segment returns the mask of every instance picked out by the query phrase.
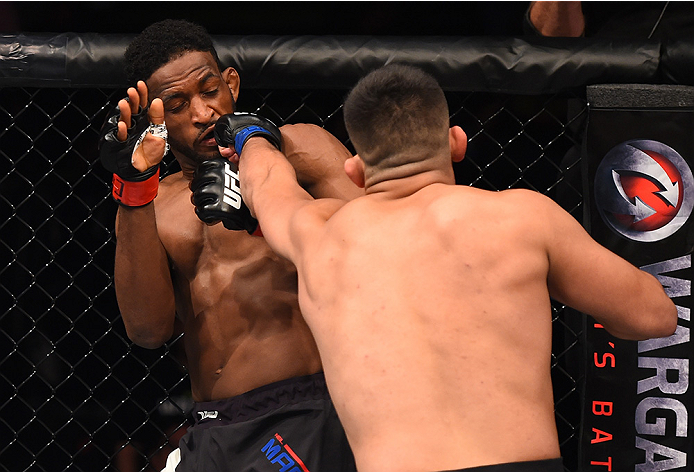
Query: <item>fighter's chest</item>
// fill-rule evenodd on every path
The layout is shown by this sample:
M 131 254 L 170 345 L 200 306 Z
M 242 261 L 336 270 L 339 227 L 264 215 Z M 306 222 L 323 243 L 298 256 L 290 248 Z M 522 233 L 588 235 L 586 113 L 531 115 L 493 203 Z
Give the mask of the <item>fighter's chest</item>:
M 192 208 L 182 206 L 175 212 L 156 216 L 160 239 L 166 250 L 172 267 L 176 272 L 180 272 L 188 278 L 192 278 L 202 270 L 212 270 L 216 266 L 226 266 L 244 261 L 250 254 L 264 250 L 265 245 L 261 238 L 250 236 L 244 231 L 235 231 L 227 230 L 221 223 L 214 225 L 207 225 L 198 219 Z

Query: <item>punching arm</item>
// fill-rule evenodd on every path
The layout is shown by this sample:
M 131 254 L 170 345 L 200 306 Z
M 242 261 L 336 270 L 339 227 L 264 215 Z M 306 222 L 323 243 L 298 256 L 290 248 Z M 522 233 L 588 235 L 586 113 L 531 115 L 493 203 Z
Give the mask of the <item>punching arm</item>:
M 284 155 L 264 140 L 258 139 L 250 139 L 244 148 L 240 160 L 240 175 L 242 183 L 242 194 L 249 207 L 258 219 L 262 228 L 265 238 L 274 251 L 298 265 L 305 254 L 307 246 L 314 238 L 320 238 L 323 226 L 329 217 L 346 203 L 344 200 L 325 198 L 316 200 L 298 184 L 293 166 L 289 163 Z

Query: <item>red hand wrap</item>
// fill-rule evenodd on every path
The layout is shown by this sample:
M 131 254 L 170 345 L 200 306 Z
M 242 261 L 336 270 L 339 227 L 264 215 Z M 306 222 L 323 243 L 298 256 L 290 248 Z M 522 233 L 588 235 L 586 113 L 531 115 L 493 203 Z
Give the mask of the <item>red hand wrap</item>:
M 156 173 L 144 181 L 137 182 L 127 181 L 122 179 L 116 174 L 113 175 L 113 186 L 112 197 L 119 203 L 128 206 L 143 206 L 151 202 L 156 196 L 158 192 L 159 180 L 159 168 Z

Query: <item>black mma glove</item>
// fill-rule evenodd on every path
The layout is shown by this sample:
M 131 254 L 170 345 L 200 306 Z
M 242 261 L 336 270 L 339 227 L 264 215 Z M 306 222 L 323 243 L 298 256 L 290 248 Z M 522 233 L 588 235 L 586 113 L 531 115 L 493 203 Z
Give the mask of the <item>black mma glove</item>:
M 261 136 L 265 138 L 279 150 L 281 151 L 281 145 L 282 139 L 281 134 L 277 126 L 269 120 L 263 117 L 249 113 L 237 113 L 224 115 L 219 118 L 215 126 L 214 135 L 216 141 L 218 145 L 235 149 L 236 153 L 240 157 L 243 146 L 250 137 L 257 136 Z
M 238 165 L 222 158 L 218 158 L 201 163 L 196 170 L 190 188 L 193 193 L 191 197 L 197 215 L 204 223 L 213 224 L 221 221 L 225 228 L 232 230 L 245 230 L 252 235 L 261 235 L 257 220 L 251 216 L 250 212 L 241 197 Z M 239 157 L 246 140 L 253 136 L 263 136 L 281 151 L 281 132 L 271 121 L 257 115 L 246 113 L 234 113 L 221 116 L 215 125 L 214 136 L 219 146 L 234 148 Z
M 110 114 L 102 128 L 99 143 L 100 160 L 102 164 L 108 171 L 113 172 L 113 198 L 119 203 L 126 206 L 142 206 L 151 202 L 157 196 L 159 181 L 159 168 L 158 164 L 142 172 L 138 171 L 132 164 L 132 155 L 144 136 L 150 129 L 150 124 L 147 109 L 142 109 L 131 117 L 131 126 L 127 132 L 127 137 L 125 141 L 119 141 L 117 136 L 120 111 L 118 107 Z M 165 125 L 152 125 L 154 130 L 163 128 L 165 134 Z
M 205 223 L 212 224 L 222 222 L 225 228 L 232 230 L 246 230 L 249 234 L 257 236 L 261 235 L 257 220 L 251 216 L 249 209 L 242 200 L 238 170 L 238 165 L 223 158 L 216 158 L 200 163 L 189 186 L 192 192 L 191 200 L 194 205 L 197 216 Z

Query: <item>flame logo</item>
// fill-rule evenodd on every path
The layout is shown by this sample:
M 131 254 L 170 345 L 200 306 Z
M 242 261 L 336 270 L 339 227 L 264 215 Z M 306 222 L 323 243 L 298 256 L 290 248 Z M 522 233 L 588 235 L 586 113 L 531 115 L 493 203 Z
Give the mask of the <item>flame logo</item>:
M 598 167 L 595 178 L 595 195 L 596 203 L 603 221 L 613 230 L 628 239 L 643 242 L 653 242 L 661 240 L 675 233 L 687 221 L 694 205 L 692 194 L 694 179 L 691 171 L 685 160 L 673 149 L 662 143 L 650 140 L 630 140 L 616 146 L 607 153 Z

